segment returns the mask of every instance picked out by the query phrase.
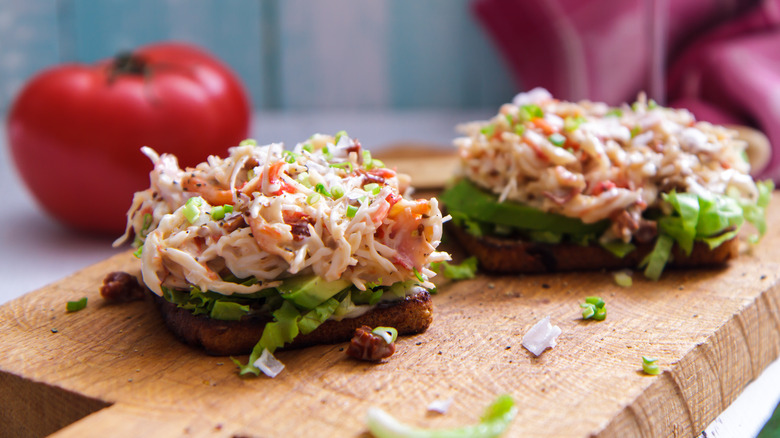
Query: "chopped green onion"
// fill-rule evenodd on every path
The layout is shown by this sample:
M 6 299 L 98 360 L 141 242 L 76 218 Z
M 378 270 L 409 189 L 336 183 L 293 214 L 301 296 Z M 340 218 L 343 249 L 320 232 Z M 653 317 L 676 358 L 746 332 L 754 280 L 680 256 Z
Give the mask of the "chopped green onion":
M 322 183 L 319 183 L 315 185 L 315 191 L 326 197 L 331 197 L 331 194 L 327 189 Z
M 607 112 L 605 116 L 608 117 L 612 116 L 613 117 L 622 117 L 623 113 L 621 109 L 617 108 L 614 108 Z
M 595 306 L 592 304 L 584 303 L 580 303 L 580 307 L 582 308 L 582 319 L 588 319 L 592 318 L 595 314 L 596 310 Z
M 564 129 L 569 132 L 574 131 L 586 120 L 582 115 L 577 115 L 573 117 L 568 115 L 564 120 Z
M 658 106 L 657 102 L 653 99 L 650 99 L 647 105 L 648 109 L 654 109 L 658 107 Z
M 239 146 L 246 146 L 248 145 L 257 146 L 257 142 L 255 139 L 249 138 L 248 139 L 242 140 L 239 144 Z
M 338 144 L 342 136 L 348 137 L 348 135 L 346 131 L 344 130 L 342 130 L 337 133 L 336 133 L 335 137 L 334 144 Z
M 66 308 L 67 312 L 75 312 L 84 309 L 87 305 L 87 297 L 84 297 L 77 301 L 68 301 L 66 305 Z
M 375 183 L 370 183 L 365 185 L 364 184 L 363 188 L 366 192 L 370 192 L 374 195 L 378 195 L 381 190 L 381 186 L 379 184 Z
M 633 138 L 640 134 L 641 132 L 641 127 L 638 125 L 637 125 L 633 127 L 630 132 L 631 134 L 631 138 Z
M 312 187 L 310 180 L 310 176 L 307 172 L 303 172 L 299 174 L 298 174 L 296 178 L 297 181 L 308 188 Z
M 600 297 L 594 296 L 590 296 L 585 299 L 586 303 L 591 304 L 598 308 L 602 308 L 605 306 L 605 302 Z
M 428 429 L 416 428 L 402 423 L 381 409 L 373 407 L 369 409 L 366 420 L 369 431 L 377 438 L 464 438 L 468 437 L 477 438 L 493 438 L 501 436 L 508 428 L 517 413 L 517 409 L 511 396 L 507 395 L 500 395 L 483 413 L 479 424 L 451 429 Z
M 417 279 L 421 282 L 425 282 L 425 280 L 421 273 L 415 268 L 417 267 L 413 267 L 413 271 Z
M 225 205 L 213 207 L 210 212 L 212 219 L 216 220 L 220 220 L 224 218 L 227 213 L 233 212 L 233 206 L 229 204 L 225 204 Z
M 392 344 L 397 339 L 398 333 L 396 329 L 392 327 L 377 327 L 372 330 L 372 333 L 379 336 L 383 338 L 387 344 Z
M 346 212 L 346 216 L 349 218 L 353 218 L 356 214 L 358 210 L 358 207 L 353 206 L 348 204 Z
M 141 230 L 141 234 L 145 236 L 147 231 L 151 224 L 153 219 L 152 215 L 150 213 L 146 213 L 143 217 L 143 222 Z
M 624 271 L 619 271 L 614 274 L 615 283 L 622 287 L 628 287 L 632 286 L 632 278 L 630 274 Z
M 372 158 L 371 154 L 369 150 L 363 150 L 363 165 L 366 169 L 370 170 L 373 168 L 372 163 Z
M 522 137 L 524 135 L 526 128 L 522 123 L 520 123 L 516 125 L 514 130 L 517 135 Z
M 345 189 L 340 185 L 334 185 L 336 186 L 331 187 L 331 193 L 333 198 L 336 199 L 340 199 L 345 193 Z
M 520 107 L 519 112 L 519 116 L 524 120 L 531 120 L 537 118 L 543 118 L 544 114 L 543 110 L 538 105 L 534 104 L 527 104 L 529 105 L 524 105 Z
M 643 371 L 647 374 L 654 375 L 658 375 L 661 371 L 659 367 L 656 363 L 657 359 L 655 358 L 650 358 L 642 355 L 642 363 Z
M 310 194 L 309 194 L 307 198 L 307 202 L 310 206 L 311 205 L 315 204 L 320 201 L 321 197 L 319 193 L 315 192 Z
M 303 144 L 302 149 L 307 152 L 311 153 L 313 151 L 313 147 L 312 143 L 308 143 L 308 142 Z
M 548 138 L 549 141 L 554 145 L 559 147 L 563 145 L 566 141 L 566 137 L 559 133 L 552 133 Z
M 505 117 L 510 127 L 514 124 L 514 119 L 512 115 L 510 114 L 505 114 Z
M 143 247 L 145 245 L 141 244 L 133 253 L 133 254 L 135 257 L 140 259 L 141 255 L 142 255 Z
M 183 214 L 190 224 L 193 224 L 198 218 L 200 214 L 200 210 L 199 207 L 203 204 L 203 199 L 199 197 L 194 197 L 187 200 L 183 209 Z
M 345 161 L 345 162 L 330 164 L 330 167 L 334 168 L 338 168 L 347 171 L 348 175 L 352 173 L 354 169 L 353 165 L 351 161 Z
M 283 156 L 285 161 L 290 164 L 295 163 L 297 160 L 298 156 L 299 155 L 294 152 L 285 150 L 284 152 L 283 150 Z
M 374 158 L 371 161 L 371 168 L 384 168 L 385 166 L 385 164 L 381 160 Z
M 584 319 L 605 320 L 607 313 L 604 300 L 599 297 L 595 296 L 590 296 L 585 298 L 585 303 L 580 303 L 580 307 L 582 308 L 582 318 Z
M 488 138 L 494 137 L 493 136 L 495 132 L 496 128 L 494 124 L 490 124 L 485 126 L 480 129 L 480 132 Z
M 224 206 L 216 206 L 212 208 L 210 213 L 213 220 L 220 220 L 224 218 L 225 216 L 225 211 Z

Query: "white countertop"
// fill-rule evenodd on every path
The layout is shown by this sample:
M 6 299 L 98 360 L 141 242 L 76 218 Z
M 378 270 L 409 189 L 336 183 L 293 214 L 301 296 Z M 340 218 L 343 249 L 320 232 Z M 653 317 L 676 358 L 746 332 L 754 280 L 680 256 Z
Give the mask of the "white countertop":
M 128 248 L 115 249 L 111 247 L 112 237 L 97 237 L 74 232 L 61 226 L 45 215 L 38 207 L 20 180 L 13 166 L 3 125 L 0 129 L 0 192 L 2 196 L 0 217 L 0 276 L 3 280 L 3 286 L 0 290 L 0 304 L 61 279 L 83 268 L 103 260 Z M 326 114 L 310 113 L 265 113 L 256 115 L 253 120 L 253 136 L 261 143 L 284 141 L 289 146 L 308 137 L 315 132 L 334 133 L 343 129 L 373 150 L 408 141 L 436 145 L 447 148 L 455 134 L 454 125 L 465 121 L 490 117 L 493 111 L 488 109 L 461 111 L 417 110 L 405 112 L 368 111 L 332 112 Z M 758 379 L 748 386 L 740 397 L 706 429 L 706 438 L 749 437 L 755 436 L 771 414 L 780 399 L 780 358 L 769 366 Z

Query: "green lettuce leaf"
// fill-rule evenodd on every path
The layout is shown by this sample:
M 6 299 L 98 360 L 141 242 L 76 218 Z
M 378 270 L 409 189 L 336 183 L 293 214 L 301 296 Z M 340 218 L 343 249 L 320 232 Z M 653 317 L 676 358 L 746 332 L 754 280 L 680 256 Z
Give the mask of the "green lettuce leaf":
M 663 199 L 671 204 L 678 216 L 666 216 L 659 219 L 658 223 L 660 232 L 672 236 L 688 256 L 691 253 L 696 235 L 697 225 L 699 221 L 700 207 L 699 197 L 692 193 L 684 193 L 678 194 L 675 190 L 669 193 L 662 195 Z
M 718 236 L 723 233 L 734 229 L 738 230 L 744 221 L 743 211 L 736 199 L 722 195 L 716 195 L 712 196 L 699 196 L 699 205 L 700 209 L 698 221 L 696 225 L 696 237 L 703 239 Z
M 298 323 L 298 327 L 301 334 L 307 334 L 313 331 L 334 314 L 340 303 L 336 298 L 331 298 L 319 305 L 314 309 L 302 315 L 302 317 Z
M 293 304 L 288 301 L 284 301 L 281 307 L 273 313 L 274 321 L 266 324 L 261 337 L 251 353 L 247 364 L 243 364 L 238 360 L 231 357 L 231 359 L 240 369 L 239 374 L 242 375 L 250 373 L 258 377 L 260 370 L 254 364 L 265 349 L 272 353 L 277 349 L 292 341 L 299 333 L 298 323 L 301 318 L 301 314 Z
M 646 277 L 652 280 L 658 280 L 660 277 L 666 264 L 669 260 L 671 255 L 671 250 L 674 243 L 674 239 L 668 235 L 660 234 L 657 238 L 654 248 L 642 261 L 639 266 L 640 268 L 645 267 L 644 274 Z
M 212 319 L 225 320 L 238 321 L 245 315 L 250 313 L 249 305 L 244 305 L 234 302 L 219 300 L 214 303 L 214 304 L 209 315 Z
M 602 247 L 610 252 L 617 257 L 622 258 L 626 255 L 633 251 L 636 247 L 635 245 L 629 242 L 624 242 L 621 240 L 614 240 L 612 241 L 600 243 Z
M 767 227 L 766 222 L 766 212 L 771 198 L 771 194 L 774 189 L 774 184 L 771 180 L 757 182 L 757 186 L 759 193 L 758 200 L 754 203 L 747 201 L 740 201 L 745 220 L 754 226 L 758 232 L 758 235 L 753 235 L 749 238 L 752 243 L 756 243 L 766 232 Z

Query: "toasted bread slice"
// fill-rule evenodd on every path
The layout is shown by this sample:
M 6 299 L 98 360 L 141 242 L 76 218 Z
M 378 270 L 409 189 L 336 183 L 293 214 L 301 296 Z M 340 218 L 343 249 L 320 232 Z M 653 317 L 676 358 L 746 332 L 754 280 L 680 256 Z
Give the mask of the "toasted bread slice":
M 246 318 L 239 321 L 225 321 L 212 319 L 204 315 L 193 315 L 189 310 L 181 308 L 152 293 L 169 329 L 185 343 L 202 348 L 209 354 L 218 356 L 248 354 L 261 337 L 265 326 L 269 319 L 255 318 Z M 346 318 L 340 321 L 327 320 L 311 333 L 298 335 L 291 344 L 286 345 L 285 349 L 297 348 L 319 344 L 331 344 L 350 340 L 356 328 L 366 325 L 371 327 L 388 326 L 396 328 L 399 335 L 413 334 L 425 331 L 433 320 L 433 305 L 429 292 L 422 290 L 399 301 L 379 303 L 375 308 L 356 318 Z
M 477 257 L 480 269 L 501 273 L 534 273 L 587 270 L 635 268 L 654 247 L 655 241 L 637 245 L 636 249 L 621 259 L 598 245 L 583 246 L 569 243 L 556 244 L 532 242 L 491 236 L 475 237 L 462 228 L 448 222 L 446 230 L 454 235 L 467 252 Z M 672 250 L 672 258 L 667 266 L 674 267 L 719 266 L 738 256 L 738 239 L 734 237 L 712 250 L 703 242 L 696 242 L 690 255 L 687 255 L 675 244 Z

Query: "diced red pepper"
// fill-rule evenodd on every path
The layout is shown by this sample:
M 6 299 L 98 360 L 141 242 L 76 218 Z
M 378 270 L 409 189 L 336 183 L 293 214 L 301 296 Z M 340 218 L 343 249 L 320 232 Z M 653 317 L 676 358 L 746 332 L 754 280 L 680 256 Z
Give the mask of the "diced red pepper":
M 602 181 L 596 184 L 593 189 L 591 194 L 594 196 L 597 196 L 604 192 L 614 188 L 618 186 L 613 182 L 608 180 L 606 181 Z

